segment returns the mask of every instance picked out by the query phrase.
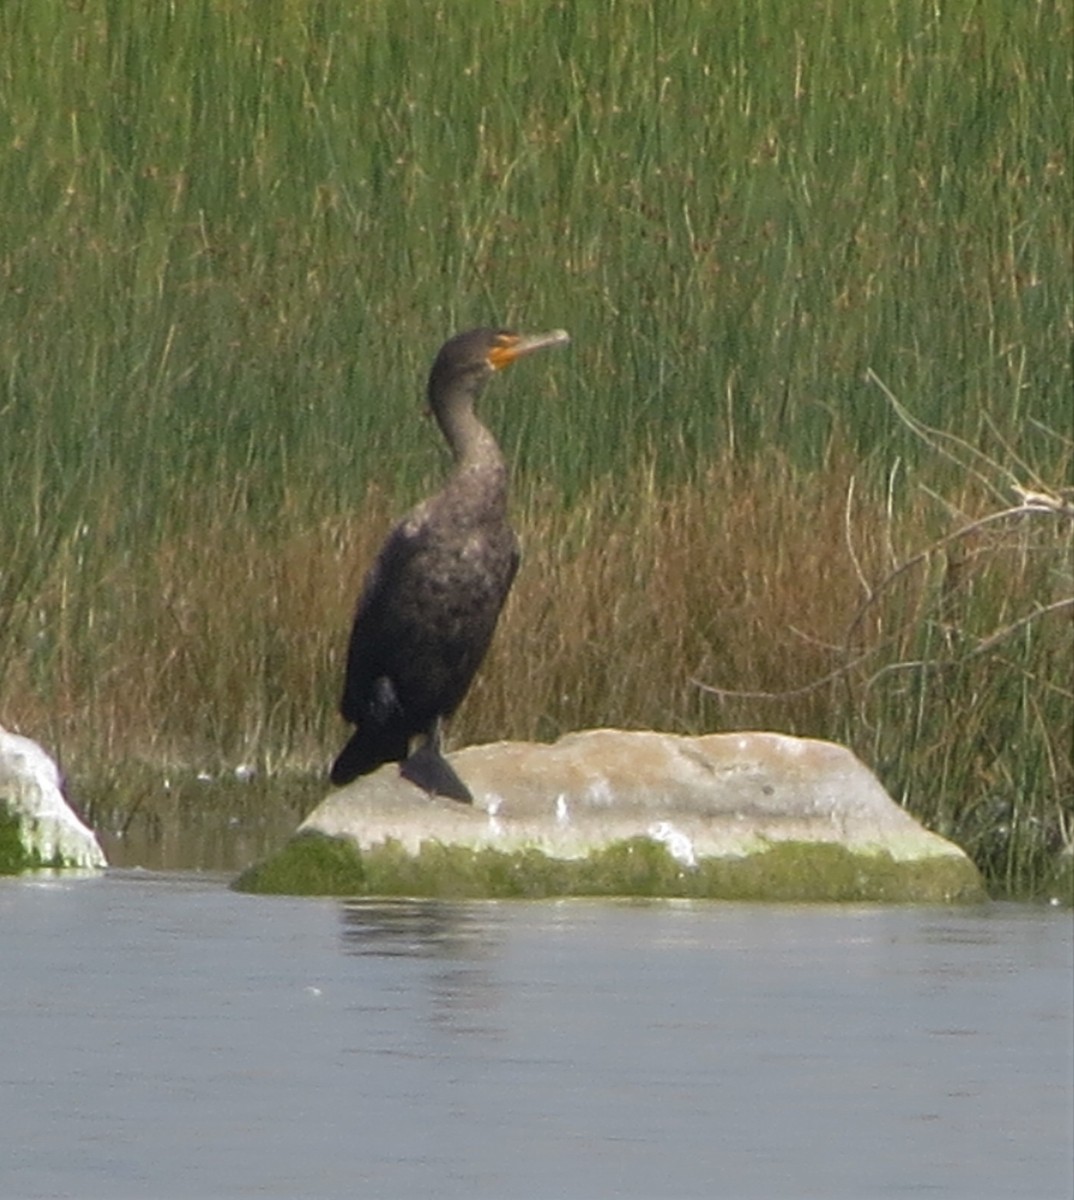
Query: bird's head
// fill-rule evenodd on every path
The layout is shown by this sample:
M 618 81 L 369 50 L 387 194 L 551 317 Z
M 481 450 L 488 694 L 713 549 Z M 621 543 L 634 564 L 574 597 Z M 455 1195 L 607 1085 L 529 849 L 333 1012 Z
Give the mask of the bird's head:
M 433 365 L 429 380 L 430 400 L 459 387 L 476 395 L 494 373 L 519 358 L 541 349 L 570 341 L 567 331 L 559 330 L 533 335 L 524 335 L 510 330 L 481 327 L 455 335 L 442 346 Z

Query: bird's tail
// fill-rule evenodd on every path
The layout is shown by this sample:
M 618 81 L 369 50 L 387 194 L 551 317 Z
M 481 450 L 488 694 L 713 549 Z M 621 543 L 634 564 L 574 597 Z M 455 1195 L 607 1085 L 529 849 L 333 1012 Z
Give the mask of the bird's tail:
M 361 776 L 372 772 L 386 762 L 401 761 L 408 757 L 409 739 L 405 731 L 398 733 L 369 725 L 357 729 L 337 757 L 330 771 L 330 779 L 333 785 L 342 786 Z
M 464 803 L 473 804 L 473 797 L 466 785 L 431 741 L 424 741 L 402 764 L 400 770 L 401 775 L 425 791 Z

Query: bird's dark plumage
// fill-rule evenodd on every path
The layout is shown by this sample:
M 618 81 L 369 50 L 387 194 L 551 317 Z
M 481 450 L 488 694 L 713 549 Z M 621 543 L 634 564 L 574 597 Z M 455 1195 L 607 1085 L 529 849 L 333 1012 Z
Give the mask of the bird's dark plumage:
M 569 340 L 564 330 L 530 337 L 503 330 L 480 328 L 457 335 L 442 346 L 429 375 L 429 404 L 456 459 L 454 471 L 441 491 L 414 508 L 391 532 L 366 578 L 350 637 L 341 712 L 357 728 L 331 768 L 331 781 L 339 786 L 390 761 L 402 762 L 401 773 L 426 791 L 471 803 L 470 792 L 440 753 L 441 724 L 456 711 L 486 653 L 519 562 L 518 543 L 507 519 L 507 468 L 497 442 L 474 413 L 473 405 L 495 370 L 532 351 Z M 412 753 L 413 738 L 422 738 Z

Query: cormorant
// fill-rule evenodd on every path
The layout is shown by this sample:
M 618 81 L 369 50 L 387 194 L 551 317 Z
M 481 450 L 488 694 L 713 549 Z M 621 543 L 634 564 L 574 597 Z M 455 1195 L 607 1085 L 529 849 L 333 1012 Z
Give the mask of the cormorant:
M 429 405 L 455 457 L 455 467 L 443 489 L 417 506 L 393 528 L 365 580 L 349 643 L 341 714 L 357 728 L 331 768 L 331 782 L 341 786 L 391 760 L 401 762 L 401 774 L 428 792 L 472 804 L 471 793 L 440 753 L 442 723 L 456 711 L 485 655 L 518 566 L 519 545 L 507 517 L 507 466 L 495 438 L 474 413 L 474 403 L 495 372 L 526 354 L 570 340 L 563 329 L 529 337 L 504 329 L 478 328 L 454 336 L 442 346 L 429 373 Z

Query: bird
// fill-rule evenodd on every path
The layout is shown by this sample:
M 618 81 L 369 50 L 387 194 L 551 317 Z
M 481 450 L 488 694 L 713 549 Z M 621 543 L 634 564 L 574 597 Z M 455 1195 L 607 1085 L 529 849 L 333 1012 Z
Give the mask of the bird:
M 433 362 L 427 385 L 428 404 L 453 455 L 455 464 L 442 489 L 417 505 L 392 528 L 366 576 L 357 605 L 348 646 L 340 713 L 355 729 L 330 770 L 331 783 L 340 787 L 388 762 L 399 762 L 401 775 L 429 794 L 472 804 L 471 792 L 441 753 L 444 725 L 458 708 L 484 658 L 519 565 L 519 544 L 507 514 L 508 469 L 498 442 L 473 409 L 494 374 L 525 355 L 570 341 L 564 329 L 529 336 L 503 328 L 480 327 L 457 334 L 443 344 Z

